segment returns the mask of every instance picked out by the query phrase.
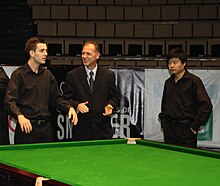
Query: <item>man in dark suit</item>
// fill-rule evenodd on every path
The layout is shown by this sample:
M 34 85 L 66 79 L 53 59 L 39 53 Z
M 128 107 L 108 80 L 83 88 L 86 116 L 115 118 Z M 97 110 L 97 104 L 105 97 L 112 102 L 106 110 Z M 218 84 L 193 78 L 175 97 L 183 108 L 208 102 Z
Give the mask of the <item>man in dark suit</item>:
M 78 112 L 78 124 L 75 126 L 73 126 L 74 140 L 108 139 L 112 138 L 113 132 L 112 127 L 110 122 L 111 118 L 110 117 L 113 111 L 119 103 L 119 97 L 117 88 L 115 84 L 115 76 L 113 72 L 98 65 L 98 61 L 100 57 L 100 52 L 99 45 L 95 42 L 89 41 L 85 43 L 82 52 L 82 60 L 83 66 L 76 68 L 67 73 L 64 91 L 64 96 Z
M 4 100 L 5 94 L 7 87 L 9 79 L 7 75 L 2 67 L 0 67 L 0 145 L 7 144 L 9 144 L 9 135 L 8 122 L 8 118 L 7 114 L 4 109 Z

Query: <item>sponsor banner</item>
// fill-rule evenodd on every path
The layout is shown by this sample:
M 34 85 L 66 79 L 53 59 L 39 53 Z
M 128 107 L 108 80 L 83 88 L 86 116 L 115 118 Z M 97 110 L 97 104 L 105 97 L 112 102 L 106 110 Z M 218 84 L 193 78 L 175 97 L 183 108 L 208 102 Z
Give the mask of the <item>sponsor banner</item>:
M 120 94 L 122 95 L 119 107 L 116 108 L 116 113 L 111 117 L 111 122 L 114 132 L 113 138 L 139 137 L 143 136 L 143 132 L 144 116 L 143 112 L 144 104 L 144 70 L 124 69 L 109 69 L 115 72 L 116 78 L 116 83 L 119 89 Z M 69 122 L 68 117 L 59 111 L 54 109 L 50 108 L 51 114 L 51 122 L 53 123 L 54 131 L 54 137 L 56 141 L 68 141 L 73 138 L 72 127 L 73 127 L 71 122 Z M 62 88 L 64 84 L 66 73 L 73 68 L 71 67 L 47 67 L 54 75 L 57 80 L 61 93 L 63 93 Z M 10 141 L 12 145 L 14 142 L 14 132 L 16 125 L 16 121 L 9 115 L 9 121 Z M 7 71 L 9 78 L 13 70 L 18 67 L 5 67 L 6 73 Z
M 163 137 L 158 119 L 158 114 L 160 111 L 160 107 L 164 82 L 169 76 L 168 69 L 127 69 L 111 68 L 110 70 L 114 71 L 116 77 L 116 81 L 121 97 L 120 105 L 116 109 L 116 113 L 112 116 L 111 121 L 114 131 L 114 138 L 136 137 L 140 137 L 144 136 L 145 139 L 160 141 L 163 141 Z M 212 146 L 220 146 L 220 125 L 217 124 L 220 120 L 220 114 L 217 112 L 220 108 L 219 85 L 220 87 L 220 74 L 218 70 L 189 70 L 189 71 L 199 76 L 202 80 L 211 99 L 214 109 L 206 125 L 200 130 L 198 135 L 199 145 L 211 147 Z M 57 110 L 51 109 L 52 117 L 52 121 L 54 128 L 54 134 L 56 141 L 67 141 L 71 140 L 73 136 L 72 131 L 72 125 L 69 121 L 66 115 L 64 115 Z M 57 79 L 61 93 L 65 78 L 67 72 L 73 68 L 71 67 L 48 67 Z M 10 141 L 13 145 L 14 130 L 16 126 L 15 121 L 10 115 L 9 117 L 9 125 Z M 18 67 L 6 66 L 8 67 L 3 67 L 10 78 L 11 73 Z
M 9 136 L 10 144 L 14 144 L 14 134 L 16 125 L 16 121 L 15 120 L 12 116 L 8 116 L 8 122 L 9 132 Z M 8 76 L 10 78 L 13 71 L 17 68 L 19 67 L 17 66 L 3 66 L 3 68 Z
M 147 139 L 159 141 L 163 141 L 163 136 L 158 118 L 158 114 L 161 110 L 161 102 L 164 83 L 166 79 L 170 76 L 167 69 L 145 69 L 145 106 L 144 113 L 145 117 L 144 118 L 144 138 Z M 219 94 L 220 78 L 220 74 L 218 70 L 195 70 L 189 69 L 190 72 L 200 77 L 202 80 L 209 95 L 213 105 L 213 111 L 206 125 L 200 129 L 198 136 L 198 146 L 220 147 L 220 129 L 219 120 L 220 115 L 218 111 L 220 108 L 220 98 Z
M 143 133 L 144 116 L 143 112 L 144 104 L 144 70 L 124 69 L 117 69 L 113 68 L 109 70 L 111 70 L 115 73 L 116 79 L 116 84 L 118 87 L 121 96 L 120 105 L 116 108 L 116 112 L 111 118 L 111 123 L 114 131 L 113 138 L 119 138 L 140 137 Z M 56 123 L 58 125 L 54 125 L 55 131 L 55 138 L 58 141 L 66 141 L 71 140 L 73 136 L 72 129 L 72 125 L 69 121 L 68 118 L 58 111 L 52 110 L 52 123 Z M 67 69 L 63 67 L 57 68 L 50 68 L 51 72 L 53 73 L 57 80 L 60 87 L 60 91 L 63 92 L 62 87 L 64 85 L 65 77 L 66 73 L 72 69 Z
M 118 87 L 121 97 L 120 104 L 118 108 L 116 109 L 116 113 L 112 118 L 111 122 L 115 133 L 114 134 L 113 138 L 122 138 L 139 137 L 143 136 L 144 113 L 144 70 L 130 69 L 109 69 L 115 72 L 116 78 L 116 84 Z

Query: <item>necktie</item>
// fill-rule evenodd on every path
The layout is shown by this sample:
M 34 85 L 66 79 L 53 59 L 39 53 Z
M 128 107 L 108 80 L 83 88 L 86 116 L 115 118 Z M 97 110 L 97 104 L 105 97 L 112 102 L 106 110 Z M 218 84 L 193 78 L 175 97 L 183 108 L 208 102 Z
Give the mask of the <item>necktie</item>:
M 93 71 L 90 71 L 89 75 L 90 74 L 89 82 L 91 91 L 92 91 L 94 83 L 93 75 L 94 75 Z

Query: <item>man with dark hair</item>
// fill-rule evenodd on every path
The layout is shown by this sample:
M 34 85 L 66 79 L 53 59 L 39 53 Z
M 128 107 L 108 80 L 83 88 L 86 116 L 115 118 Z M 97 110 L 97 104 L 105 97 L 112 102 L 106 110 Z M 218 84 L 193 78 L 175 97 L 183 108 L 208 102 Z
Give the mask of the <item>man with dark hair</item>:
M 159 115 L 161 122 L 161 126 L 163 130 L 164 138 L 165 143 L 178 145 L 190 147 L 197 147 L 197 133 L 199 129 L 202 125 L 206 124 L 212 111 L 212 104 L 210 99 L 200 78 L 190 73 L 189 72 L 186 67 L 187 63 L 187 56 L 185 52 L 181 49 L 176 48 L 171 50 L 167 56 L 167 63 L 169 71 L 171 75 L 165 82 L 161 106 L 161 112 Z
M 110 117 L 113 111 L 118 105 L 119 101 L 118 91 L 115 84 L 115 76 L 113 72 L 98 65 L 98 61 L 100 57 L 100 51 L 99 46 L 96 42 L 92 41 L 85 42 L 82 52 L 82 58 L 83 66 L 74 69 L 67 74 L 66 79 L 64 90 L 64 96 L 78 112 L 79 121 L 77 125 L 73 127 L 74 137 L 75 140 L 81 140 L 104 139 L 108 139 L 112 138 L 113 132 L 112 127 L 110 122 L 111 118 Z
M 8 122 L 8 118 L 7 114 L 4 109 L 4 99 L 7 86 L 9 79 L 7 75 L 2 67 L 0 67 L 0 145 L 10 144 L 9 143 L 9 135 Z
M 6 93 L 5 100 L 5 105 L 8 112 L 11 115 L 17 120 L 17 124 L 15 134 L 15 143 L 30 143 L 49 142 L 53 141 L 53 132 L 50 120 L 49 105 L 50 105 L 66 113 L 68 113 L 69 119 L 72 118 L 72 122 L 76 125 L 78 120 L 77 115 L 73 107 L 66 101 L 62 98 L 58 88 L 57 82 L 55 78 L 49 70 L 41 66 L 41 65 L 45 64 L 47 56 L 47 44 L 43 40 L 36 37 L 32 37 L 26 42 L 25 47 L 25 53 L 28 59 L 27 63 L 14 71 L 11 76 Z

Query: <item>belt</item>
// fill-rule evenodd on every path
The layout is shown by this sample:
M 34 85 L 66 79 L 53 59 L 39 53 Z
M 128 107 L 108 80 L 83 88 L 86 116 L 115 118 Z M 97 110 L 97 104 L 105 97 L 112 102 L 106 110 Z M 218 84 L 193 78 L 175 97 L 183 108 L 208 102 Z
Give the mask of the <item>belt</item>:
M 192 120 L 184 119 L 185 120 L 177 119 L 165 119 L 166 122 L 173 124 L 189 124 L 193 121 Z
M 43 125 L 47 123 L 49 121 L 47 120 L 32 120 L 31 118 L 30 122 L 33 124 L 39 125 Z

